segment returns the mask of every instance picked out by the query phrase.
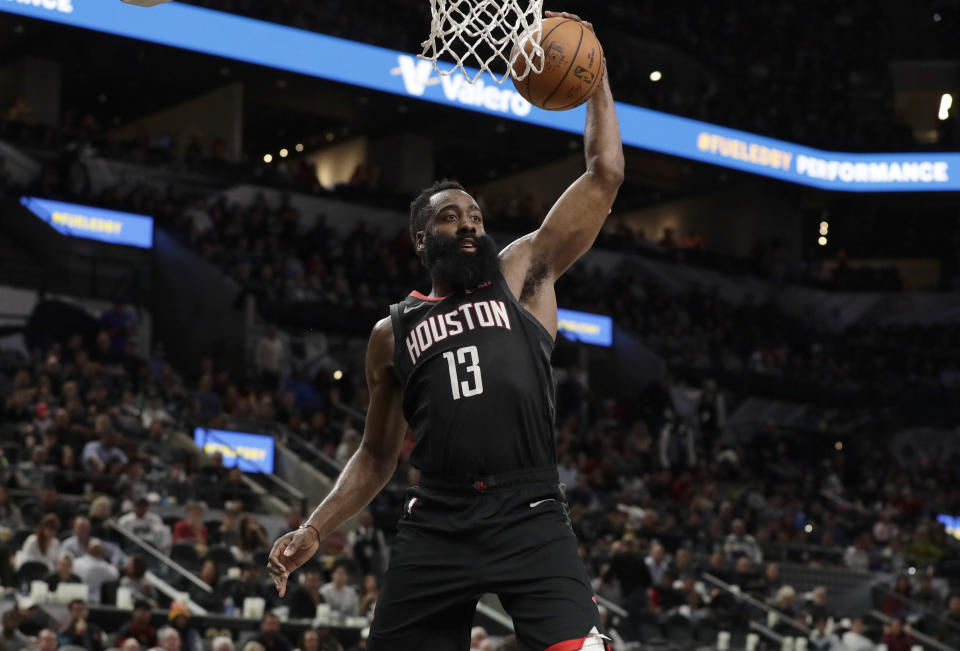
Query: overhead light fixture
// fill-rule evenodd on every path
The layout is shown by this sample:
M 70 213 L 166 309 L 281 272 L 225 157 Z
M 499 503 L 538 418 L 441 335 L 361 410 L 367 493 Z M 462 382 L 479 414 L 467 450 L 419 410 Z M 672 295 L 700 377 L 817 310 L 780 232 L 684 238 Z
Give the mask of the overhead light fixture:
M 821 235 L 818 239 L 818 244 L 821 246 L 826 246 L 827 242 L 828 241 L 826 237 L 822 236 Z
M 295 150 L 298 152 L 302 152 L 304 149 L 304 145 L 300 143 L 298 143 L 297 145 L 296 143 Z
M 662 79 L 662 75 L 661 71 L 657 70 L 655 70 L 650 73 L 649 77 L 651 81 L 656 82 L 660 81 Z
M 938 118 L 942 121 L 946 120 L 950 117 L 949 112 L 953 102 L 952 94 L 944 93 L 941 98 Z
M 281 158 L 286 158 L 289 154 L 289 152 L 286 148 L 282 148 L 279 153 L 279 154 Z
M 264 163 L 271 163 L 274 157 L 270 154 L 265 154 L 263 158 Z

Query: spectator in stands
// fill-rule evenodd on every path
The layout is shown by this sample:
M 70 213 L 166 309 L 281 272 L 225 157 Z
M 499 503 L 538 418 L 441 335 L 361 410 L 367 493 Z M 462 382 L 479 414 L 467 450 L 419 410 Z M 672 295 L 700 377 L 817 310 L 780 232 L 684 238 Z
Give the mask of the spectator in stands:
M 112 518 L 112 503 L 110 498 L 105 495 L 100 495 L 93 500 L 90 507 L 88 516 L 89 518 L 91 535 L 95 536 L 101 539 L 108 535 L 107 526 L 107 522 Z
M 19 507 L 11 501 L 6 487 L 0 484 L 0 527 L 3 527 L 14 533 L 24 527 L 24 521 Z
M 919 576 L 917 588 L 913 593 L 913 600 L 919 603 L 923 609 L 929 612 L 938 611 L 943 607 L 940 591 L 933 586 L 933 579 L 932 568 L 930 568 Z
M 764 575 L 762 582 L 762 597 L 765 599 L 771 599 L 775 598 L 777 591 L 782 587 L 783 583 L 780 577 L 780 568 L 778 563 L 766 563 Z
M 89 593 L 88 603 L 101 604 L 101 589 L 103 584 L 110 581 L 117 581 L 119 577 L 119 571 L 115 566 L 105 560 L 102 541 L 94 537 L 90 541 L 84 554 L 77 557 L 74 566 L 74 571 L 88 587 Z
M 158 632 L 158 647 L 164 651 L 181 651 L 182 641 L 179 632 L 175 629 L 167 625 Z
M 827 602 L 827 588 L 824 586 L 816 586 L 811 592 L 811 601 L 808 610 L 809 620 L 813 622 L 820 618 L 828 619 L 830 614 Z
M 120 651 L 147 651 L 141 649 L 141 646 L 137 640 L 133 638 L 127 638 L 119 647 Z
M 321 588 L 321 593 L 327 603 L 331 605 L 331 610 L 340 613 L 344 616 L 357 616 L 359 612 L 359 602 L 357 594 L 353 587 L 347 584 L 348 573 L 344 564 L 340 562 L 335 564 L 332 573 L 332 580 Z
M 0 631 L 0 646 L 5 651 L 19 651 L 32 649 L 34 646 L 28 637 L 19 630 L 21 619 L 20 611 L 15 607 L 11 607 L 2 614 L 2 631 Z
M 271 545 L 266 536 L 266 533 L 254 517 L 246 516 L 240 519 L 239 530 L 239 539 L 237 547 L 241 560 L 249 561 L 253 559 L 254 552 L 263 549 L 269 549 Z
M 26 523 L 36 525 L 48 514 L 56 515 L 59 523 L 72 521 L 73 509 L 70 505 L 59 498 L 55 487 L 51 484 L 45 484 L 41 489 L 37 501 L 23 507 L 23 513 Z
M 68 610 L 70 618 L 70 622 L 60 634 L 58 643 L 62 646 L 77 646 L 82 647 L 88 651 L 103 651 L 104 633 L 99 627 L 88 621 L 88 609 L 84 600 L 76 599 L 69 603 Z
M 360 615 L 368 617 L 372 617 L 376 602 L 379 596 L 379 591 L 378 580 L 376 576 L 372 574 L 368 574 L 364 577 L 363 592 L 360 599 L 359 608 Z
M 844 564 L 850 569 L 854 571 L 865 572 L 869 571 L 870 563 L 870 553 L 872 546 L 872 541 L 869 533 L 863 533 L 857 536 L 852 545 L 847 548 L 844 554 Z
M 664 547 L 659 543 L 655 542 L 651 544 L 649 554 L 644 559 L 652 584 L 658 587 L 661 583 L 661 579 L 670 566 Z
M 826 617 L 821 616 L 815 618 L 812 624 L 812 630 L 808 638 L 810 647 L 814 651 L 832 651 L 840 646 L 840 641 L 834 633 L 827 631 L 828 622 Z
M 237 547 L 240 541 L 239 524 L 239 520 L 242 508 L 234 503 L 227 503 L 222 514 L 220 524 L 214 531 L 209 532 L 211 542 L 229 547 Z
M 125 464 L 129 461 L 127 456 L 118 445 L 117 437 L 109 423 L 108 417 L 102 415 L 97 418 L 98 422 L 103 423 L 106 419 L 106 424 L 99 427 L 100 433 L 99 440 L 90 441 L 84 446 L 82 454 L 82 462 L 86 472 L 94 474 L 101 474 L 106 472 L 108 467 L 112 461 L 119 461 Z
M 857 617 L 852 620 L 849 630 L 842 634 L 841 639 L 844 651 L 870 651 L 875 647 L 874 643 L 871 639 L 864 635 L 864 621 L 863 617 Z
M 170 552 L 171 540 L 171 534 L 169 529 L 163 522 L 160 516 L 149 511 L 149 502 L 145 494 L 135 498 L 133 510 L 120 517 L 116 523 L 119 527 L 131 533 L 166 554 Z
M 190 595 L 190 599 L 207 610 L 217 612 L 223 608 L 223 596 L 218 593 L 219 575 L 219 570 L 215 561 L 207 557 L 202 564 L 198 577 L 201 581 L 209 587 L 210 591 L 204 590 L 195 584 L 191 583 L 188 589 Z
M 150 602 L 152 607 L 156 607 L 159 603 L 159 595 L 156 589 L 146 577 L 147 565 L 145 558 L 138 554 L 131 554 L 127 559 L 124 574 L 120 580 L 120 587 L 125 587 L 131 591 L 131 596 L 134 601 L 142 600 Z
M 331 633 L 329 628 L 322 627 L 317 629 L 308 629 L 301 634 L 297 651 L 343 651 L 343 647 L 339 642 Z
M 148 601 L 140 601 L 134 602 L 134 607 L 131 616 L 131 620 L 128 624 L 121 628 L 117 635 L 116 644 L 120 645 L 129 638 L 136 639 L 145 650 L 157 645 L 157 637 L 155 629 L 150 624 L 151 607 Z
M 57 537 L 60 527 L 60 520 L 54 513 L 44 515 L 36 527 L 34 533 L 30 534 L 25 540 L 19 554 L 19 565 L 28 562 L 39 562 L 45 564 L 49 571 L 53 571 L 60 554 L 60 543 Z
M 909 626 L 904 626 L 903 620 L 898 617 L 893 617 L 884 627 L 884 634 L 880 643 L 887 646 L 888 651 L 910 651 L 913 646 L 917 643 L 915 638 L 911 635 Z
M 246 485 L 243 472 L 237 465 L 229 469 L 226 480 L 222 484 L 219 489 L 219 495 L 221 503 L 234 502 L 238 502 L 243 510 L 251 511 L 257 506 L 257 498 L 251 489 Z
M 894 510 L 890 508 L 885 508 L 880 513 L 879 518 L 872 528 L 873 538 L 878 544 L 883 545 L 888 543 L 895 538 L 899 536 L 899 529 L 893 521 Z
M 278 333 L 277 327 L 273 324 L 268 324 L 266 331 L 256 344 L 254 361 L 258 378 L 263 388 L 270 391 L 275 391 L 278 387 L 285 360 L 285 351 L 284 344 Z
M 366 509 L 359 514 L 357 528 L 347 534 L 347 546 L 354 560 L 362 573 L 382 576 L 386 571 L 389 555 L 389 549 L 383 532 L 375 526 L 373 515 L 370 509 Z
M 754 537 L 746 532 L 746 528 L 742 519 L 735 519 L 731 524 L 731 532 L 727 537 L 724 543 L 724 553 L 728 560 L 733 560 L 740 556 L 745 556 L 754 563 L 762 563 L 762 552 Z
M 739 556 L 735 563 L 733 575 L 729 582 L 736 585 L 743 591 L 757 597 L 762 597 L 764 585 L 758 578 L 754 572 L 754 568 L 749 558 L 745 556 Z
M 203 640 L 201 635 L 191 623 L 191 614 L 186 605 L 178 601 L 173 601 L 168 614 L 168 619 L 172 628 L 178 633 L 178 637 L 182 648 L 186 651 L 202 651 L 203 647 Z
M 208 536 L 208 531 L 203 522 L 203 515 L 206 509 L 205 505 L 201 502 L 194 501 L 187 504 L 185 511 L 185 519 L 176 523 L 173 530 L 173 543 L 186 543 L 194 545 L 201 557 L 205 555 Z
M 725 582 L 731 582 L 732 578 L 731 573 L 729 570 L 725 556 L 722 551 L 717 550 L 710 555 L 706 571 L 716 577 Z
M 56 651 L 58 647 L 58 637 L 56 633 L 48 628 L 44 628 L 38 633 L 36 647 L 37 651 Z
M 671 570 L 667 569 L 661 576 L 660 583 L 651 588 L 650 603 L 650 607 L 653 612 L 664 615 L 668 614 L 674 609 L 686 603 L 683 595 L 678 591 L 674 589 L 674 584 L 676 577 Z
M 310 567 L 304 572 L 302 585 L 294 585 L 295 589 L 291 593 L 289 601 L 290 617 L 312 619 L 316 614 L 316 605 L 327 603 L 321 593 L 322 578 L 320 570 L 315 567 Z
M 213 639 L 211 647 L 211 651 L 235 651 L 235 646 L 232 639 L 224 634 Z
M 796 620 L 801 616 L 796 604 L 796 591 L 792 586 L 784 585 L 778 591 L 772 606 L 778 610 L 786 616 Z
M 73 447 L 67 445 L 63 445 L 60 460 L 60 464 L 54 479 L 54 485 L 58 491 L 67 494 L 82 495 L 85 491 L 87 479 L 78 467 L 75 453 Z
M 71 554 L 78 559 L 87 553 L 90 543 L 95 539 L 91 537 L 91 523 L 89 519 L 83 516 L 78 516 L 74 518 L 72 530 L 73 534 L 62 542 L 62 550 Z M 118 546 L 112 543 L 100 541 L 103 551 L 104 559 L 116 567 L 122 566 L 125 559 L 125 556 Z
M 56 569 L 46 578 L 46 582 L 51 592 L 55 592 L 59 583 L 63 582 L 70 583 L 79 583 L 83 581 L 73 572 L 73 560 L 74 556 L 69 552 L 61 551 L 57 564 Z
M 892 590 L 888 591 L 886 598 L 881 608 L 881 612 L 889 616 L 896 616 L 906 611 L 908 607 L 908 601 L 911 596 L 912 591 L 908 575 L 903 574 L 898 576 L 895 584 Z
M 251 641 L 259 643 L 268 651 L 292 651 L 292 647 L 287 637 L 280 632 L 280 622 L 278 616 L 271 612 L 266 612 L 263 617 L 258 634 L 252 637 Z
M 246 597 L 256 597 L 263 598 L 269 608 L 276 601 L 276 591 L 264 584 L 262 578 L 262 572 L 260 567 L 251 562 L 246 562 L 242 564 L 242 581 L 234 587 L 231 596 L 237 608 L 241 608 Z

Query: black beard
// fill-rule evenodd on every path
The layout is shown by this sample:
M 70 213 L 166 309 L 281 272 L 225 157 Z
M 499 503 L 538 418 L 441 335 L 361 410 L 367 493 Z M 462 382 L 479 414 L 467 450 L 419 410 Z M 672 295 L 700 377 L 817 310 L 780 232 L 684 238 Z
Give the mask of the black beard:
M 495 242 L 489 235 L 480 236 L 466 235 L 449 237 L 427 234 L 425 238 L 424 263 L 434 280 L 458 290 L 474 289 L 481 284 L 493 280 L 499 268 L 499 260 Z M 463 250 L 461 246 L 464 239 L 472 239 L 476 250 L 471 253 Z

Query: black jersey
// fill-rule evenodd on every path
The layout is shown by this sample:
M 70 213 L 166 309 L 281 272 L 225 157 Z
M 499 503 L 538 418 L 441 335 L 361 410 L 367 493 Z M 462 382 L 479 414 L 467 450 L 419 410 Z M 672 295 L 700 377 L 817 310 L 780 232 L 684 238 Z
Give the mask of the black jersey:
M 394 335 L 396 376 L 403 390 L 403 410 L 416 438 L 410 461 L 426 474 L 477 477 L 529 468 L 555 466 L 553 377 L 549 359 L 555 342 L 540 322 L 517 301 L 499 272 L 495 280 L 469 292 L 459 292 L 440 298 L 428 298 L 416 291 L 390 309 Z

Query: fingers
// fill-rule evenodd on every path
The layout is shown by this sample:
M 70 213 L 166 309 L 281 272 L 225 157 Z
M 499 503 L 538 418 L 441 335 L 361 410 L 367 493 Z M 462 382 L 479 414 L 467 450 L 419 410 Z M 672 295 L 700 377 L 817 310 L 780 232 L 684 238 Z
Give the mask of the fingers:
M 567 12 L 561 12 L 545 11 L 545 17 L 550 18 L 560 17 L 576 21 L 581 23 L 593 32 L 594 30 L 592 23 L 585 21 L 575 14 Z

